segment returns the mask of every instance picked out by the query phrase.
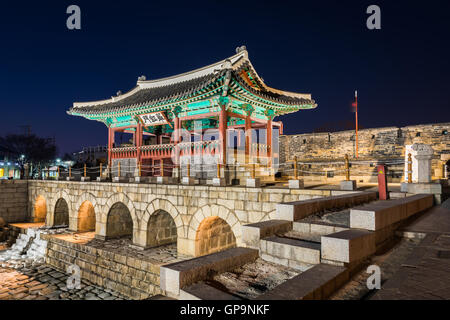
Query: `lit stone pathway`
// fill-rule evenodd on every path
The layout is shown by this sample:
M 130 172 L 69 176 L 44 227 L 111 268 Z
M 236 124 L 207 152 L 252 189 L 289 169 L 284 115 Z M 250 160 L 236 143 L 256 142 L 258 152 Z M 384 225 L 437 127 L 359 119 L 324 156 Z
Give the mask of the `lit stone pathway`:
M 19 299 L 28 300 L 122 300 L 127 298 L 118 293 L 92 285 L 88 282 L 84 280 L 81 281 L 80 289 L 76 289 L 68 290 L 67 285 L 68 275 L 58 271 L 47 265 L 23 259 L 24 260 L 14 260 L 0 263 L 0 300 L 15 300 Z

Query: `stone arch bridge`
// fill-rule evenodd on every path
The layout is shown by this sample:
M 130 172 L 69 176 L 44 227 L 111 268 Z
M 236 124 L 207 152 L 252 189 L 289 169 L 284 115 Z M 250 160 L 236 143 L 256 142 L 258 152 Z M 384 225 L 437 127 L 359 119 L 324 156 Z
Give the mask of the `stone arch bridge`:
M 44 221 L 47 226 L 63 223 L 68 224 L 71 231 L 95 231 L 95 238 L 103 240 L 126 235 L 131 239 L 133 247 L 145 249 L 163 244 L 177 242 L 177 252 L 185 255 L 196 256 L 219 251 L 230 247 L 242 245 L 242 225 L 273 219 L 277 203 L 291 201 L 306 200 L 330 195 L 330 190 L 315 190 L 276 188 L 219 187 L 199 185 L 118 183 L 102 182 L 48 181 L 30 181 L 28 186 L 29 210 L 28 214 L 31 221 Z

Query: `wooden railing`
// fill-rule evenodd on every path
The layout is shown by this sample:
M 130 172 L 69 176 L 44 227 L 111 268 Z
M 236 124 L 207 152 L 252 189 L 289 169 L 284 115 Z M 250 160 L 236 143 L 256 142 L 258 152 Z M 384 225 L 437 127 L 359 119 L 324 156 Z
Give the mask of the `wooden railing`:
M 119 148 L 112 148 L 111 151 L 111 158 L 115 159 L 130 158 L 136 158 L 137 156 L 137 147 L 121 147 Z
M 259 157 L 267 157 L 268 155 L 268 150 L 269 146 L 267 144 L 253 143 L 251 145 L 251 154 L 256 156 Z
M 220 153 L 219 152 L 219 141 L 217 140 L 214 140 L 210 141 L 206 141 L 190 142 L 180 143 L 177 145 L 180 151 L 180 156 L 192 154 L 190 155 L 208 154 L 212 155 Z
M 173 149 L 174 149 L 174 144 L 159 144 L 155 145 L 149 145 L 141 146 L 140 149 L 142 158 L 166 158 L 171 157 Z

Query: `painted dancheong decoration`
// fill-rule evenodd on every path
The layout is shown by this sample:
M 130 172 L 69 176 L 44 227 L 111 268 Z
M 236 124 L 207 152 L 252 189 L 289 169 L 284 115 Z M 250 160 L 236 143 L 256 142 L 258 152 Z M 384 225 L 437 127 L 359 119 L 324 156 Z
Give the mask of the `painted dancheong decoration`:
M 117 95 L 105 100 L 89 102 L 75 102 L 67 114 L 80 116 L 102 122 L 109 128 L 109 164 L 114 166 L 113 160 L 130 159 L 129 163 L 149 165 L 172 163 L 173 153 L 177 147 L 180 155 L 210 153 L 217 157 L 219 163 L 227 163 L 227 137 L 235 130 L 245 131 L 245 138 L 238 137 L 238 143 L 245 146 L 245 155 L 249 154 L 254 146 L 260 151 L 259 156 L 266 157 L 268 166 L 272 161 L 272 132 L 275 127 L 282 134 L 282 121 L 273 121 L 274 117 L 298 111 L 302 109 L 311 109 L 317 106 L 310 94 L 293 93 L 272 88 L 266 85 L 251 64 L 246 48 L 243 46 L 236 49 L 236 54 L 219 62 L 193 71 L 170 77 L 154 80 L 146 80 L 145 76 L 139 77 L 135 88 L 123 94 L 119 91 Z M 219 134 L 218 140 L 190 142 L 182 141 L 180 136 L 171 134 L 178 129 L 184 129 L 190 132 L 203 133 L 209 129 L 215 129 Z M 133 144 L 118 146 L 114 140 L 114 132 L 127 132 L 133 134 Z M 266 129 L 265 144 L 251 142 L 251 135 L 246 132 L 253 129 Z M 155 138 L 145 139 L 149 136 Z

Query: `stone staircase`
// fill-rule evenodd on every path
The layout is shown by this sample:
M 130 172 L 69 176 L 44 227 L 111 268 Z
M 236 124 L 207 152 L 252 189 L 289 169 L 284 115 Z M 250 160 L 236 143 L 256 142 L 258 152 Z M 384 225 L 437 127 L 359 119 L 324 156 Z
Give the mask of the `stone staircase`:
M 308 222 L 302 221 L 303 218 L 328 210 L 340 209 L 362 204 L 376 200 L 376 192 L 357 192 L 347 194 L 301 201 L 283 203 L 277 204 L 277 220 L 272 220 L 243 226 L 243 241 L 249 247 L 254 248 L 259 250 L 261 258 L 267 261 L 294 268 L 301 271 L 305 271 L 313 265 L 321 264 L 321 249 L 322 237 L 338 232 L 348 230 L 348 228 L 331 224 Z
M 242 240 L 246 248 L 236 248 L 162 267 L 161 272 L 161 287 L 174 298 L 191 300 L 196 299 L 204 300 L 215 299 L 234 300 L 235 296 L 217 286 L 212 286 L 205 282 L 211 276 L 232 270 L 258 258 L 273 264 L 283 265 L 299 272 L 297 275 L 266 291 L 255 299 L 289 300 L 310 299 L 325 299 L 347 282 L 363 263 L 379 249 L 388 238 L 393 236 L 400 222 L 407 222 L 408 218 L 433 206 L 433 195 L 422 194 L 395 200 L 377 201 L 375 192 L 349 192 L 342 195 L 278 204 L 276 219 L 246 225 L 242 226 Z M 343 210 L 349 216 L 348 225 L 322 222 L 309 218 L 323 214 L 340 214 Z

